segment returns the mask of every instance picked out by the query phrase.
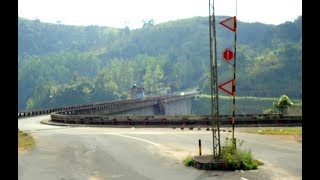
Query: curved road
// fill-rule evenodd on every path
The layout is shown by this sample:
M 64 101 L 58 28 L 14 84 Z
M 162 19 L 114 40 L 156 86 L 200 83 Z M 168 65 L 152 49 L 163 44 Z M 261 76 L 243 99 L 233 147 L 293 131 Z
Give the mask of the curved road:
M 76 127 L 54 126 L 41 124 L 40 121 L 51 117 L 49 115 L 19 119 L 18 124 L 19 129 L 25 131 L 30 132 L 36 141 L 36 145 L 35 149 L 29 152 L 19 152 L 18 157 L 18 180 L 102 180 L 106 179 L 125 180 L 145 180 L 149 179 L 162 180 L 193 180 L 220 179 L 241 180 L 262 179 L 271 180 L 286 179 L 291 180 L 298 179 L 302 179 L 302 143 L 283 139 L 278 139 L 273 136 L 261 135 L 238 132 L 234 133 L 236 137 L 245 141 L 243 146 L 252 150 L 253 156 L 266 164 L 259 166 L 258 170 L 244 171 L 210 171 L 200 170 L 190 167 L 185 167 L 181 162 L 189 155 L 198 155 L 198 139 L 202 140 L 202 154 L 212 154 L 212 133 L 204 128 L 200 130 L 185 130 L 166 128 L 120 128 L 86 127 Z M 226 136 L 231 137 L 231 133 L 227 131 L 221 133 L 221 144 Z

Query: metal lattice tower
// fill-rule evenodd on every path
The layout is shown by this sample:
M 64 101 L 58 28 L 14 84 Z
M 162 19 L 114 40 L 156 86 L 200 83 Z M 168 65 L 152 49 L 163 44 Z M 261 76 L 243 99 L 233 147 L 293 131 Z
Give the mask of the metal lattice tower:
M 220 131 L 219 112 L 219 106 L 218 85 L 217 68 L 216 37 L 215 23 L 214 4 L 213 0 L 209 0 L 209 33 L 210 55 L 210 61 L 211 83 L 211 90 L 212 118 L 212 122 L 213 144 L 213 158 L 215 158 L 220 157 L 220 153 L 221 149 L 220 144 Z

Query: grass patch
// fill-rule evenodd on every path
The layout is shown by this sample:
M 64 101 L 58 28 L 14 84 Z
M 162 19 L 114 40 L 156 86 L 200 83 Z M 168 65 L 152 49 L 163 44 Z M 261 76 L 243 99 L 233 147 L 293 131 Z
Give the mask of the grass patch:
M 222 147 L 221 154 L 222 159 L 226 162 L 226 168 L 232 170 L 240 169 L 244 170 L 248 170 L 257 169 L 258 166 L 263 164 L 262 162 L 255 159 L 253 157 L 251 150 L 247 150 L 241 149 L 241 147 L 244 142 L 244 141 L 234 139 L 230 138 L 226 138 L 225 145 Z
M 185 159 L 183 160 L 183 164 L 188 167 L 191 166 L 193 167 L 195 164 L 195 163 L 190 155 Z
M 245 96 L 237 96 L 236 99 L 241 100 L 245 99 L 258 100 L 266 100 L 270 101 L 268 100 L 275 101 L 279 99 L 275 97 L 261 97 Z M 200 94 L 196 96 L 198 97 L 207 98 L 211 98 L 211 95 L 207 94 Z M 228 96 L 219 95 L 219 98 L 224 99 L 232 99 L 232 97 Z
M 264 163 L 258 160 L 254 159 L 251 150 L 245 149 L 241 149 L 241 147 L 244 141 L 231 138 L 226 138 L 225 145 L 221 147 L 221 152 L 220 157 L 219 157 L 217 162 L 222 164 L 214 165 L 213 169 L 218 170 L 250 170 L 257 169 L 259 165 L 260 166 L 264 164 Z M 195 167 L 196 163 L 192 158 L 190 155 L 185 159 L 183 160 L 183 164 L 186 166 L 191 166 Z M 204 167 L 207 164 L 203 164 Z M 202 169 L 206 169 L 206 166 L 205 168 Z
M 32 136 L 29 135 L 29 134 L 22 131 L 18 130 L 18 148 L 26 149 L 29 150 L 34 148 L 35 144 L 35 142 Z
M 282 135 L 301 135 L 302 133 L 302 128 L 300 127 L 282 127 L 280 128 L 265 128 L 253 129 L 243 130 L 243 132 L 252 133 L 261 134 L 265 134 Z

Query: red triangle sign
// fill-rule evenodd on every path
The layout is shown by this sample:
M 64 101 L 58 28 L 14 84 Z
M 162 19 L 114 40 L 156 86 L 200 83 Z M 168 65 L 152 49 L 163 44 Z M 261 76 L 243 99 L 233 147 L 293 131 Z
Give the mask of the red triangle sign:
M 234 88 L 235 86 L 233 78 L 232 80 L 230 80 L 218 86 L 220 89 L 231 95 L 234 95 Z M 231 91 L 224 88 L 223 86 L 227 85 L 227 84 L 231 83 L 232 83 L 231 86 L 232 84 L 231 89 Z
M 222 25 L 231 30 L 235 32 L 236 30 L 236 16 L 229 18 L 219 23 Z

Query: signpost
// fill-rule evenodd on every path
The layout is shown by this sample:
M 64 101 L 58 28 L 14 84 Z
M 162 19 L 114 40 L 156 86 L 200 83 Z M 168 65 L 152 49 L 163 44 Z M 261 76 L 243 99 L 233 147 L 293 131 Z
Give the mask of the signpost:
M 219 86 L 219 88 L 223 90 L 229 94 L 233 96 L 233 103 L 232 108 L 233 112 L 232 117 L 232 136 L 234 145 L 235 147 L 236 143 L 234 136 L 234 132 L 235 116 L 235 95 L 236 73 L 236 31 L 237 27 L 236 20 L 236 16 L 234 16 L 220 22 L 221 25 L 225 27 L 234 32 L 234 53 L 232 50 L 228 49 L 226 49 L 223 53 L 223 58 L 228 61 L 234 59 L 233 64 L 233 80 L 231 80 Z M 228 91 L 221 87 L 231 82 L 232 82 L 232 92 Z
M 218 83 L 217 60 L 216 35 L 214 7 L 214 2 L 209 1 L 209 34 L 210 56 L 210 69 L 211 79 L 210 77 L 211 83 L 211 99 L 212 121 L 213 143 L 213 158 L 219 158 L 221 154 L 220 137 L 220 133 L 219 110 L 219 101 L 218 90 L 219 88 L 229 94 L 233 96 L 233 112 L 232 123 L 233 127 L 232 136 L 234 144 L 235 144 L 234 132 L 235 104 L 235 88 L 236 80 L 235 76 L 236 58 L 236 16 L 229 18 L 219 23 L 223 26 L 234 32 L 234 52 L 230 49 L 225 49 L 222 55 L 225 60 L 228 61 L 234 60 L 233 63 L 233 73 L 234 77 L 233 79 L 218 86 L 217 81 Z M 231 90 L 227 90 L 224 86 L 231 83 L 232 87 Z

